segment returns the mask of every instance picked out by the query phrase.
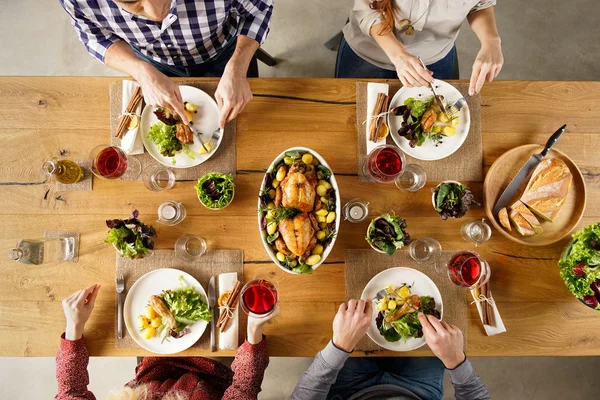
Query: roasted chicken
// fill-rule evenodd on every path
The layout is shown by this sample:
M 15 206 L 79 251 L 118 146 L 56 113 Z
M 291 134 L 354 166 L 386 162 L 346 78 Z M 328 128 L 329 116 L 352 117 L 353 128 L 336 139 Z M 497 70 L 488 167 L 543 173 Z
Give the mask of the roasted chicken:
M 182 122 L 177 122 L 175 125 L 177 130 L 176 131 L 176 137 L 181 143 L 186 144 L 193 144 L 193 133 L 190 128 L 190 127 L 186 125 Z
M 301 256 L 304 255 L 316 245 L 316 231 L 311 220 L 308 213 L 302 213 L 291 219 L 285 219 L 281 220 L 278 229 L 281 236 L 287 248 L 292 253 L 297 256 Z M 276 245 L 279 251 L 280 247 L 276 240 Z
M 393 313 L 385 317 L 385 321 L 389 323 L 395 321 L 399 319 L 403 316 L 410 313 L 418 311 L 422 305 L 420 296 L 415 294 L 409 296 L 409 297 L 405 299 L 405 303 L 401 307 L 396 309 Z
M 422 116 L 420 122 L 423 132 L 428 133 L 432 130 L 434 125 L 436 122 L 439 115 L 442 112 L 435 99 L 432 103 Z M 440 100 L 443 101 L 443 96 L 439 96 Z
M 282 191 L 282 206 L 288 208 L 295 208 L 305 213 L 313 210 L 315 202 L 315 188 L 316 182 L 309 181 L 302 172 L 292 172 L 293 165 L 288 175 L 281 183 Z
M 157 314 L 162 317 L 167 321 L 169 325 L 172 330 L 176 329 L 177 325 L 177 322 L 172 314 L 169 310 L 164 301 L 160 296 L 151 296 L 149 302 L 152 307 Z

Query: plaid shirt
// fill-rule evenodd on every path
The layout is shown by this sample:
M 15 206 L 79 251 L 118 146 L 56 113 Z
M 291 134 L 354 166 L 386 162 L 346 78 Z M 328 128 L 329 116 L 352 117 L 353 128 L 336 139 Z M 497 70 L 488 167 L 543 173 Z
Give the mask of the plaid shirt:
M 274 0 L 172 0 L 170 12 L 161 24 L 130 13 L 118 7 L 113 0 L 59 0 L 69 15 L 81 41 L 91 55 L 103 62 L 107 49 L 118 40 L 123 40 L 136 48 L 144 55 L 160 63 L 177 66 L 187 66 L 200 64 L 214 57 L 239 34 L 253 39 L 262 44 L 267 36 Z

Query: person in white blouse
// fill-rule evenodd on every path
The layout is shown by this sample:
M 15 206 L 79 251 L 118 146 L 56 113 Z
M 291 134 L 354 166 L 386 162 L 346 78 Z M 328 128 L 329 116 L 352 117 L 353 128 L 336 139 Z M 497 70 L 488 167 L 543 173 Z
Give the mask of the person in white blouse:
M 336 69 L 336 77 L 345 78 L 375 78 L 392 79 L 398 77 L 404 86 L 427 86 L 434 78 L 443 79 L 458 79 L 458 66 L 455 41 L 465 17 L 481 43 L 481 47 L 474 62 L 470 81 L 469 94 L 474 95 L 480 91 L 485 81 L 491 82 L 500 72 L 503 64 L 501 41 L 497 28 L 494 11 L 496 0 L 355 0 L 348 22 L 343 30 L 344 36 L 338 54 Z M 428 68 L 421 67 L 419 56 Z

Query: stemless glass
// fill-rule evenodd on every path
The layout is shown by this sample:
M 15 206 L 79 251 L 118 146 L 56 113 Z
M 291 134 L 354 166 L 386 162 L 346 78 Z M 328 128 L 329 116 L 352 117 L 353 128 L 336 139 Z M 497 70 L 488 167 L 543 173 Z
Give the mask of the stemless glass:
M 245 313 L 260 318 L 268 317 L 275 309 L 278 301 L 278 293 L 274 284 L 264 279 L 256 279 L 247 283 L 241 290 L 240 304 Z
M 413 260 L 415 260 L 418 264 L 425 265 L 433 264 L 434 269 L 438 275 L 441 273 L 441 267 L 438 262 L 439 259 L 442 253 L 442 248 L 440 243 L 436 240 L 432 238 L 420 238 L 410 243 L 409 250 L 409 254 Z
M 136 179 L 140 175 L 141 169 L 141 163 L 134 157 L 128 158 L 120 147 L 108 145 L 100 145 L 91 150 L 90 157 L 92 164 L 91 170 L 95 176 L 105 179 L 117 179 L 122 177 L 128 180 Z
M 142 176 L 142 180 L 147 189 L 158 192 L 164 190 L 171 189 L 174 185 L 176 180 L 173 172 L 169 169 L 159 164 L 156 164 L 149 167 L 144 170 Z
M 423 188 L 426 183 L 427 179 L 426 173 L 424 169 L 419 165 L 415 164 L 409 164 L 404 168 L 402 172 L 395 181 L 396 186 L 400 189 L 410 192 L 415 192 Z
M 485 222 L 485 218 L 480 221 L 476 221 L 464 223 L 461 228 L 461 235 L 464 240 L 474 242 L 476 247 L 488 241 L 491 236 L 492 232 L 490 226 Z
M 489 281 L 491 274 L 491 270 L 488 263 L 476 253 L 467 251 L 461 251 L 453 255 L 447 265 L 448 275 L 451 281 L 457 286 L 471 289 L 475 289 L 484 285 Z
M 207 249 L 206 241 L 202 238 L 189 234 L 185 234 L 178 238 L 175 244 L 175 253 L 176 257 L 186 261 L 196 261 L 202 257 L 205 253 Z

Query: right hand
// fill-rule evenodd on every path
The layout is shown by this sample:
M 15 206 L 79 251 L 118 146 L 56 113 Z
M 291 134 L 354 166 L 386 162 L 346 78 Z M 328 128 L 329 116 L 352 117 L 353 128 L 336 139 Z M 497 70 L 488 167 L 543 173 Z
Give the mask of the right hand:
M 279 305 L 276 305 L 272 313 L 265 317 L 260 317 L 253 313 L 248 314 L 247 329 L 247 339 L 249 343 L 253 344 L 257 344 L 261 342 L 263 338 L 263 328 L 265 324 L 275 318 L 280 313 Z
M 79 290 L 62 300 L 62 305 L 66 320 L 65 338 L 69 340 L 77 340 L 81 338 L 83 334 L 84 327 L 90 316 L 94 307 L 97 296 L 101 285 L 95 284 L 87 288 Z
M 464 361 L 466 357 L 464 350 L 464 342 L 463 335 L 459 328 L 455 326 L 439 320 L 435 317 L 431 315 L 425 315 L 419 312 L 418 317 L 423 329 L 423 333 L 427 344 L 435 355 L 441 360 L 447 369 L 454 369 Z
M 406 53 L 393 60 L 393 64 L 395 65 L 398 76 L 402 84 L 407 87 L 424 86 L 429 86 L 429 84 L 433 82 L 433 73 L 422 66 L 418 58 L 407 53 Z
M 137 79 L 142 89 L 144 100 L 147 104 L 157 107 L 167 108 L 176 112 L 180 117 L 183 123 L 187 125 L 189 121 L 186 113 L 178 84 L 149 64 L 145 63 L 142 70 L 137 75 Z
M 335 346 L 349 353 L 352 352 L 359 341 L 366 333 L 371 323 L 373 309 L 371 301 L 357 300 L 352 299 L 345 303 L 341 304 L 335 317 L 333 323 L 333 342 Z

